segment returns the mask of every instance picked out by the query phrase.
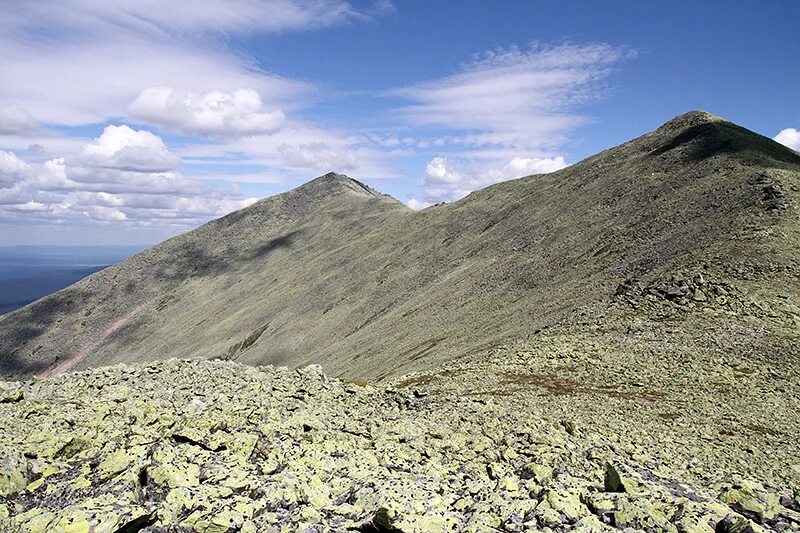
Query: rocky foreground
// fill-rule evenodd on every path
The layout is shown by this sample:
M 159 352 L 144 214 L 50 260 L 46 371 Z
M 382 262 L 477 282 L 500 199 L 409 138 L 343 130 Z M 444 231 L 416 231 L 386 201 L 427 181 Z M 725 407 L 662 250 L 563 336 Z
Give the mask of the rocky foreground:
M 595 531 L 706 531 L 731 532 L 800 530 L 800 495 L 796 465 L 786 462 L 797 450 L 793 438 L 776 444 L 776 452 L 753 449 L 728 458 L 714 442 L 722 435 L 705 435 L 704 422 L 698 422 L 697 439 L 708 438 L 709 461 L 693 448 L 691 420 L 671 431 L 667 414 L 657 427 L 640 421 L 648 392 L 637 388 L 586 400 L 598 405 L 595 418 L 571 415 L 581 391 L 563 380 L 548 383 L 508 371 L 532 367 L 521 351 L 498 372 L 474 363 L 433 375 L 417 375 L 382 389 L 325 378 L 318 366 L 296 371 L 271 367 L 254 368 L 223 361 L 164 361 L 141 366 L 119 365 L 43 380 L 0 384 L 0 530 L 40 532 L 229 531 Z M 458 375 L 481 385 L 459 394 L 441 392 Z M 607 412 L 626 407 L 630 410 L 610 421 Z M 501 391 L 494 380 L 505 375 Z M 539 364 L 555 364 L 552 357 Z

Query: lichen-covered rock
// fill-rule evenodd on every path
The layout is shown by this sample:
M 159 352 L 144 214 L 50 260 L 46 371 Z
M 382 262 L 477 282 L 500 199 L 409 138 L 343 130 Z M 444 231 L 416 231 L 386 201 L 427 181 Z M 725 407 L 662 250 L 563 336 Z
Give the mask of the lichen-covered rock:
M 700 481 L 709 470 L 677 470 L 672 444 L 678 440 L 669 431 L 650 436 L 638 426 L 602 429 L 597 419 L 578 419 L 568 432 L 561 407 L 548 416 L 534 386 L 511 396 L 452 394 L 453 390 L 359 387 L 326 377 L 316 368 L 295 371 L 270 367 L 252 368 L 225 361 L 171 361 L 134 365 L 121 365 L 14 385 L 22 393 L 18 401 L 0 403 L 0 531 L 48 532 L 183 531 L 205 532 L 376 531 L 424 532 L 555 531 L 712 531 L 724 520 L 732 533 L 742 527 L 798 528 L 794 491 L 779 493 L 758 482 Z M 670 453 L 660 454 L 654 442 L 662 442 Z M 486 372 L 480 378 L 469 387 L 485 386 Z
M 535 512 L 543 526 L 556 526 L 563 523 L 569 524 L 573 524 L 581 518 L 589 514 L 589 510 L 580 499 L 580 495 L 572 491 L 566 490 L 548 490 L 545 494 L 540 504 L 536 507 Z
M 23 455 L 14 449 L 10 447 L 0 445 L 0 497 L 4 497 L 16 493 L 21 490 L 28 484 L 27 461 Z
M 0 403 L 11 403 L 21 401 L 23 398 L 23 393 L 21 383 L 17 382 L 4 382 L 0 381 Z
M 666 506 L 653 503 L 647 499 L 634 497 L 635 498 L 622 498 L 618 501 L 618 505 L 613 514 L 615 526 L 622 528 L 632 528 L 636 530 L 649 530 L 678 533 L 678 529 L 674 524 L 670 523 L 670 518 L 674 513 L 666 513 L 673 510 Z
M 777 495 L 768 491 L 759 483 L 749 480 L 742 480 L 721 493 L 720 499 L 733 509 L 745 515 L 754 518 L 759 523 L 776 519 L 782 508 Z

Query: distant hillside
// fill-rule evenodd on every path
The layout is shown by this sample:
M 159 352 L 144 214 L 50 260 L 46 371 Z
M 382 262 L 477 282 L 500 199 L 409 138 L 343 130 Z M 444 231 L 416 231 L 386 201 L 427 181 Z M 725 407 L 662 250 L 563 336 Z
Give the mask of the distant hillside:
M 36 300 L 66 287 L 91 274 L 141 251 L 145 247 L 133 246 L 0 246 L 0 314 L 6 313 L 24 306 Z
M 574 327 L 587 331 L 629 326 L 631 308 L 648 319 L 674 315 L 684 317 L 681 328 L 721 323 L 755 345 L 737 344 L 735 350 L 779 357 L 798 353 L 800 239 L 797 198 L 800 187 L 800 154 L 707 112 L 690 112 L 648 134 L 554 173 L 527 177 L 482 189 L 459 201 L 416 212 L 344 175 L 328 174 L 287 193 L 267 199 L 156 246 L 46 298 L 0 318 L 0 373 L 19 376 L 48 375 L 100 365 L 175 357 L 228 359 L 250 364 L 273 363 L 293 366 L 319 362 L 329 374 L 377 380 L 438 367 L 441 363 L 474 354 L 503 343 L 534 340 L 557 328 Z

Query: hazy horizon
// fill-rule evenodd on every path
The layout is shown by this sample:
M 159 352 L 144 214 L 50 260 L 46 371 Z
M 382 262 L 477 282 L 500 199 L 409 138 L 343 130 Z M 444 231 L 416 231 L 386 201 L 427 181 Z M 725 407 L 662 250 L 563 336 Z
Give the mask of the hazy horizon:
M 38 299 L 68 286 L 93 273 L 122 260 L 142 250 L 145 246 L 107 245 L 96 246 L 86 245 L 77 246 L 67 245 L 40 246 L 36 245 L 0 246 L 0 315 L 22 307 Z

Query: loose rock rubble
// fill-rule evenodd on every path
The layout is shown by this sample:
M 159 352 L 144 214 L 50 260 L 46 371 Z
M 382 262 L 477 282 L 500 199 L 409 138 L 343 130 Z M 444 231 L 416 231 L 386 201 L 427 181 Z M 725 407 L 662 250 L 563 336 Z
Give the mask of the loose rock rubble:
M 689 276 L 682 274 L 675 274 L 666 279 L 648 283 L 635 279 L 627 280 L 618 286 L 616 293 L 617 298 L 628 302 L 632 307 L 637 308 L 641 306 L 655 308 L 660 304 L 669 303 L 685 310 L 690 310 L 698 308 L 714 308 L 736 313 L 751 312 L 757 313 L 759 309 L 750 302 L 734 287 L 729 284 L 710 280 L 702 272 Z
M 531 395 L 454 394 L 412 377 L 391 387 L 366 387 L 327 378 L 315 365 L 298 371 L 271 367 L 252 368 L 229 361 L 167 361 L 134 366 L 120 365 L 50 379 L 0 384 L 0 531 L 50 532 L 181 531 L 203 532 L 366 531 L 436 532 L 447 531 L 777 531 L 800 529 L 800 494 L 796 485 L 777 488 L 746 477 L 716 484 L 703 482 L 699 476 L 677 477 L 655 454 L 628 446 L 621 426 L 618 436 L 542 410 L 538 387 L 530 387 Z

